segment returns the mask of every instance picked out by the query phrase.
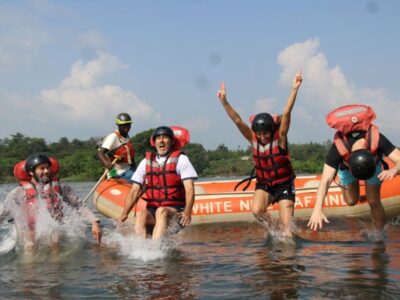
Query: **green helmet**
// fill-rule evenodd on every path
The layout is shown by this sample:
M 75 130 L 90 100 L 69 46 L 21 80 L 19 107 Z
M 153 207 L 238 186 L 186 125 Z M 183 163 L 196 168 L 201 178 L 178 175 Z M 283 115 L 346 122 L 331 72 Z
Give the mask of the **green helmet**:
M 121 113 L 117 115 L 116 120 L 116 125 L 132 124 L 132 120 L 129 114 L 125 113 Z

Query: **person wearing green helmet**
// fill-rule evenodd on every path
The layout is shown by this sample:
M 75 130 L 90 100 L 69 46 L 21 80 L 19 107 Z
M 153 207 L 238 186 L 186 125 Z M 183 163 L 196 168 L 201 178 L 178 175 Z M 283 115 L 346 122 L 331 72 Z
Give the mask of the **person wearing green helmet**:
M 104 139 L 100 149 L 99 148 L 98 156 L 104 167 L 109 170 L 109 177 L 121 178 L 131 182 L 131 178 L 136 168 L 134 157 L 135 155 L 133 144 L 128 134 L 131 128 L 132 123 L 132 119 L 128 113 L 119 113 L 116 118 L 116 124 L 118 128 Z

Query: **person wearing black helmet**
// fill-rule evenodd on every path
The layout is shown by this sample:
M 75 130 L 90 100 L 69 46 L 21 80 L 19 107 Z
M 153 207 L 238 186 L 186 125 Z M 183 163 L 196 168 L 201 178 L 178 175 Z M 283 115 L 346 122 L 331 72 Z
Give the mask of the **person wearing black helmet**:
M 131 128 L 132 120 L 129 114 L 125 113 L 119 113 L 116 118 L 116 125 L 118 126 L 118 130 L 116 130 L 105 138 L 100 149 L 99 148 L 98 156 L 104 167 L 110 170 L 109 177 L 121 178 L 129 181 L 135 170 L 135 159 L 134 161 L 135 151 L 132 142 L 128 134 Z M 112 162 L 116 160 L 114 164 Z
M 61 185 L 57 177 L 59 169 L 59 164 L 56 159 L 39 153 L 31 154 L 26 160 L 21 161 L 14 166 L 14 175 L 19 182 L 19 186 L 12 190 L 7 196 L 5 202 L 5 213 L 8 214 L 15 220 L 18 228 L 26 228 L 26 230 L 18 230 L 23 233 L 24 245 L 30 246 L 34 244 L 36 237 L 36 226 L 38 219 L 45 217 L 39 213 L 40 205 L 38 201 L 43 200 L 51 218 L 58 222 L 62 223 L 64 218 L 64 212 L 65 204 L 78 210 L 81 215 L 92 223 L 92 233 L 97 242 L 101 242 L 102 232 L 98 220 L 89 209 L 83 206 L 78 198 L 70 187 L 66 185 Z M 50 241 L 56 245 L 59 239 Z M 18 206 L 17 210 L 11 209 Z
M 307 226 L 313 230 L 321 229 L 324 223 L 330 223 L 322 210 L 325 196 L 337 173 L 344 200 L 350 207 L 357 204 L 360 198 L 360 180 L 365 181 L 366 197 L 370 206 L 373 225 L 376 230 L 384 230 L 385 222 L 385 212 L 381 202 L 380 193 L 381 184 L 385 180 L 390 180 L 400 173 L 400 151 L 371 123 L 376 117 L 370 106 L 355 104 L 340 107 L 328 114 L 327 122 L 330 127 L 337 129 L 334 140 L 325 160 L 323 171 L 317 193 L 314 209 Z M 391 169 L 385 168 L 386 164 L 381 157 L 385 156 L 396 164 Z
M 293 216 L 295 199 L 294 182 L 295 175 L 291 166 L 288 148 L 287 134 L 289 130 L 291 118 L 291 112 L 294 105 L 298 90 L 302 82 L 301 72 L 298 72 L 293 79 L 292 88 L 285 107 L 282 116 L 273 116 L 268 113 L 258 113 L 251 121 L 251 128 L 242 120 L 240 116 L 227 101 L 225 87 L 223 83 L 218 93 L 219 99 L 225 110 L 228 115 L 238 128 L 241 133 L 252 146 L 253 152 L 253 162 L 255 166 L 256 176 L 256 185 L 253 199 L 251 207 L 253 213 L 258 220 L 269 224 L 271 217 L 267 211 L 267 207 L 272 204 L 277 202 L 279 205 L 279 215 L 281 224 L 284 226 L 284 232 L 288 237 L 292 237 L 291 221 Z
M 133 183 L 130 191 L 126 199 L 123 212 L 119 219 L 122 222 L 126 220 L 130 211 L 140 197 L 142 188 L 145 191 L 142 198 L 147 201 L 146 209 L 137 213 L 135 220 L 135 230 L 138 235 L 143 237 L 147 237 L 147 226 L 154 226 L 152 235 L 152 239 L 156 240 L 163 236 L 166 232 L 171 219 L 178 215 L 180 224 L 183 228 L 191 223 L 191 217 L 194 200 L 194 180 L 197 179 L 197 174 L 187 156 L 182 152 L 171 128 L 166 126 L 161 126 L 153 131 L 151 138 L 151 143 L 155 148 L 157 152 L 147 152 L 145 157 L 139 164 L 132 178 Z

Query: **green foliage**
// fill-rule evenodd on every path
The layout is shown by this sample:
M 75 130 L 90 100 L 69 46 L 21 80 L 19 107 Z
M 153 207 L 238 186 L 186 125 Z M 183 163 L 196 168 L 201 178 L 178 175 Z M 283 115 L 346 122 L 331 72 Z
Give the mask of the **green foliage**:
M 61 164 L 60 177 L 64 180 L 82 181 L 89 180 L 96 181 L 105 170 L 97 158 L 97 149 L 104 138 L 98 137 L 93 137 L 85 141 L 74 139 L 70 141 L 65 137 L 60 138 L 58 142 L 47 144 L 43 138 L 35 138 L 27 137 L 20 133 L 16 133 L 8 138 L 0 139 L 0 182 L 10 182 L 15 181 L 13 174 L 14 165 L 21 160 L 36 152 L 41 152 L 58 158 Z M 200 144 L 192 143 L 187 145 L 183 151 L 188 155 L 197 172 L 200 177 L 213 176 L 247 176 L 253 168 L 251 149 L 241 149 L 231 150 L 223 144 L 219 145 L 215 150 L 207 150 Z M 325 156 L 331 144 L 331 140 L 322 144 L 314 143 L 289 145 L 293 166 L 297 174 L 312 173 L 321 173 Z M 138 164 L 144 156 L 146 151 L 153 151 L 149 141 L 153 128 L 139 133 L 132 137 L 136 153 L 135 160 Z
M 185 147 L 184 151 L 189 157 L 191 162 L 198 173 L 199 174 L 203 174 L 204 170 L 209 166 L 209 160 L 207 151 L 204 148 L 201 144 L 193 143 L 191 143 Z
M 145 153 L 148 151 L 152 151 L 152 148 L 150 144 L 150 138 L 154 130 L 155 129 L 150 129 L 139 133 L 132 137 L 132 141 L 135 149 L 136 154 L 135 155 L 135 160 L 137 164 L 145 157 Z
M 328 143 L 324 144 L 312 143 L 305 144 L 293 144 L 289 145 L 291 157 L 292 164 L 294 169 L 297 174 L 312 174 L 321 173 L 323 166 L 325 157 L 329 146 L 330 148 L 331 142 L 328 146 Z

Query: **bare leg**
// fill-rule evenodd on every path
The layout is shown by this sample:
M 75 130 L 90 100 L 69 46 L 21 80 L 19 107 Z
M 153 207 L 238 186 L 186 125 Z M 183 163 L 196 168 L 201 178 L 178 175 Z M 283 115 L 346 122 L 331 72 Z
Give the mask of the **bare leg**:
M 152 215 L 147 210 L 143 210 L 143 211 L 138 212 L 135 220 L 135 233 L 144 238 L 148 237 L 147 236 L 147 225 L 154 225 L 155 221 Z
M 344 199 L 349 206 L 353 206 L 358 202 L 360 195 L 360 188 L 359 183 L 358 181 L 354 181 L 354 182 L 342 188 L 342 192 L 344 197 Z
M 266 192 L 260 189 L 259 189 L 254 192 L 254 194 L 252 202 L 251 207 L 253 214 L 256 218 L 258 220 L 261 222 L 265 222 L 269 225 L 272 221 L 271 215 L 267 212 L 267 208 L 269 204 L 268 200 L 270 195 Z
M 49 244 L 50 242 L 50 248 L 51 246 L 52 250 L 59 250 L 60 248 L 60 237 L 58 232 L 54 231 L 53 230 L 50 234 L 50 239 Z
M 366 184 L 366 194 L 371 210 L 371 215 L 374 226 L 376 229 L 381 230 L 384 228 L 385 224 L 385 213 L 380 197 L 380 191 L 381 185 L 372 185 Z
M 33 229 L 29 229 L 25 232 L 23 232 L 23 240 L 24 250 L 30 252 L 31 252 L 34 250 L 35 242 L 35 230 Z
M 293 216 L 294 210 L 294 201 L 286 199 L 283 199 L 279 201 L 279 213 L 280 221 L 283 226 L 284 229 L 284 233 L 289 236 L 293 236 L 293 234 L 291 228 L 291 221 Z
M 156 219 L 155 225 L 153 231 L 152 239 L 154 240 L 158 239 L 164 235 L 167 229 L 169 220 L 175 215 L 177 214 L 177 210 L 173 208 L 169 207 L 159 207 L 156 211 L 155 215 Z

